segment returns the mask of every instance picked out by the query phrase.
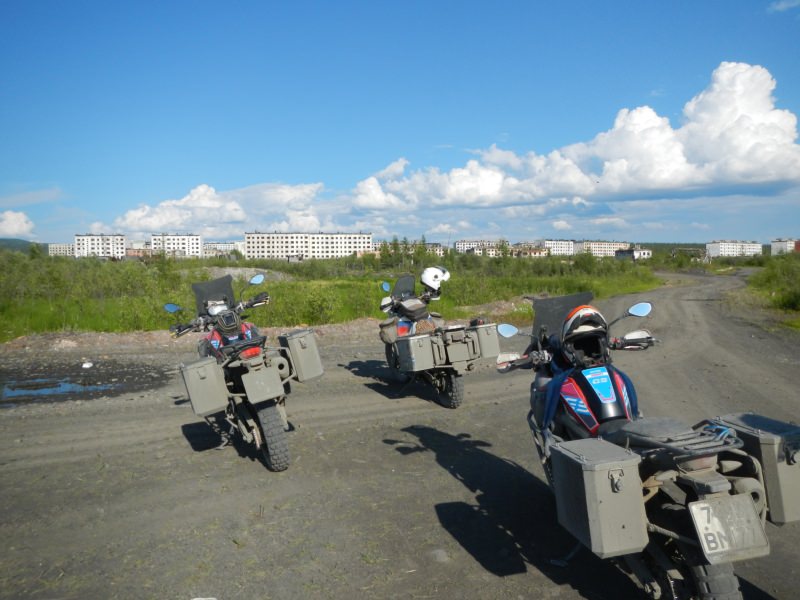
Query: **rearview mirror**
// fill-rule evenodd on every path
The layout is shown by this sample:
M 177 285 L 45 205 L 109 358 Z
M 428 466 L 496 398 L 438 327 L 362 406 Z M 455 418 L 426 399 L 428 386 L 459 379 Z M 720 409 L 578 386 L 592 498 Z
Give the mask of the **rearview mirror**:
M 383 291 L 388 293 L 391 290 L 390 285 L 388 282 L 384 281 L 383 283 L 382 281 L 381 287 Z
M 636 330 L 629 332 L 623 336 L 623 342 L 636 342 L 651 339 L 652 335 L 649 331 L 641 329 L 643 330 Z
M 263 273 L 259 273 L 252 276 L 249 281 L 250 285 L 259 285 L 264 282 L 265 278 L 265 276 Z
M 497 331 L 499 335 L 505 338 L 509 338 L 514 336 L 519 333 L 519 329 L 511 324 L 502 323 L 497 326 Z
M 181 311 L 181 307 L 179 305 L 172 303 L 168 303 L 164 305 L 164 309 L 168 312 L 173 314 L 178 312 Z
M 627 310 L 628 314 L 632 316 L 640 317 L 644 317 L 649 315 L 652 309 L 652 304 L 648 302 L 641 302 L 634 305 Z

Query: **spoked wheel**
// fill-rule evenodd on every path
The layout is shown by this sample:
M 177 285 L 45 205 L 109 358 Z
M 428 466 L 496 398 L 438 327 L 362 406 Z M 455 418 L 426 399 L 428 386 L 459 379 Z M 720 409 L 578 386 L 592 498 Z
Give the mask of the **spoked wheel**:
M 464 384 L 463 377 L 454 371 L 446 371 L 443 376 L 442 388 L 439 393 L 438 398 L 441 405 L 447 408 L 455 409 L 461 405 L 464 397 Z
M 287 434 L 284 419 L 278 405 L 271 404 L 257 412 L 264 437 L 264 443 L 261 448 L 267 467 L 273 471 L 282 471 L 288 469 L 290 462 Z
M 400 383 L 405 383 L 409 380 L 409 376 L 399 368 L 399 358 L 395 346 L 392 344 L 385 344 L 385 352 L 387 364 L 390 372 L 390 380 Z

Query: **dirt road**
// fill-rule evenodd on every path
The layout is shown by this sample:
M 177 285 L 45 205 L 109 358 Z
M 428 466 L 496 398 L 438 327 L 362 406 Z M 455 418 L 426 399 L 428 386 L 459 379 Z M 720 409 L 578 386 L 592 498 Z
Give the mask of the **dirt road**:
M 173 344 L 163 335 L 40 338 L 4 344 L 5 363 L 0 377 L 20 379 L 91 364 L 98 379 L 94 399 L 17 404 L 0 410 L 0 597 L 41 599 L 346 598 L 617 598 L 634 596 L 636 588 L 610 565 L 584 550 L 564 569 L 550 563 L 573 548 L 573 539 L 556 524 L 554 500 L 544 483 L 525 420 L 531 374 L 523 371 L 499 376 L 490 361 L 466 376 L 466 398 L 460 409 L 447 410 L 434 403 L 431 391 L 415 384 L 402 391 L 388 381 L 375 321 L 317 331 L 325 372 L 323 378 L 295 386 L 289 400 L 291 468 L 273 474 L 246 448 L 213 449 L 218 441 L 190 409 L 175 364 L 193 358 L 191 341 Z M 649 415 L 677 415 L 692 423 L 709 416 L 748 410 L 790 421 L 797 412 L 798 335 L 765 330 L 763 320 L 740 302 L 741 279 L 697 277 L 645 294 L 597 303 L 609 318 L 641 298 L 654 301 L 653 315 L 617 330 L 648 326 L 663 343 L 645 353 L 616 353 L 616 363 L 636 381 L 642 409 Z M 779 528 L 768 525 L 772 556 L 736 565 L 746 598 L 794 598 L 800 575 L 800 522 Z M 126 382 L 122 395 L 105 396 L 103 382 L 110 369 Z M 504 349 L 517 350 L 525 344 L 520 340 L 503 341 Z

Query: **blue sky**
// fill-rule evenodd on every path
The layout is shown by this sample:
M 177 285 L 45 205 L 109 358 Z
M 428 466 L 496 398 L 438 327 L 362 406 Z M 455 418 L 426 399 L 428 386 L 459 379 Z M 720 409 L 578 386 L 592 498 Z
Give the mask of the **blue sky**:
M 0 236 L 47 242 L 71 242 L 76 233 L 124 233 L 137 240 L 159 232 L 200 234 L 208 241 L 241 239 L 245 231 L 371 231 L 376 239 L 406 238 L 453 244 L 458 239 L 603 239 L 639 242 L 706 242 L 714 239 L 769 240 L 800 237 L 800 0 L 639 1 L 446 1 L 362 2 L 178 1 L 0 0 Z

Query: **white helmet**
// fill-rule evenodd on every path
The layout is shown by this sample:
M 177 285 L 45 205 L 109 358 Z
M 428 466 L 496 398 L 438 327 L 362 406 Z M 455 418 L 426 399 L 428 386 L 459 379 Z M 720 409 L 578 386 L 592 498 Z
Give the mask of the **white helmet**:
M 441 282 L 449 280 L 450 276 L 449 272 L 443 267 L 427 267 L 422 273 L 420 279 L 421 283 L 432 291 L 437 293 L 440 289 Z

